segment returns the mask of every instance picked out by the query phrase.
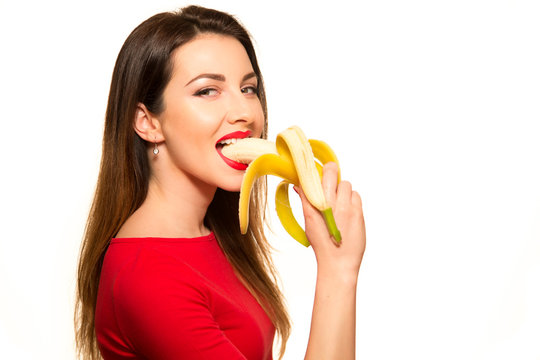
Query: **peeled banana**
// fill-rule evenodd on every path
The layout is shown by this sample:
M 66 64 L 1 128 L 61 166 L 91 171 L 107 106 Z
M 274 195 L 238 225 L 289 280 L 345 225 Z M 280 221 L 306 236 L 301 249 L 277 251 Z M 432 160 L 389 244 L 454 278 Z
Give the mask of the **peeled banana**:
M 341 235 L 336 225 L 332 210 L 325 198 L 321 183 L 322 173 L 322 164 L 332 161 L 338 163 L 337 158 L 331 148 L 324 142 L 317 140 L 308 140 L 299 127 L 293 126 L 278 134 L 275 143 L 267 140 L 254 138 L 238 139 L 236 143 L 224 146 L 222 150 L 223 155 L 233 160 L 248 164 L 243 180 L 240 193 L 239 216 L 241 232 L 245 234 L 247 230 L 249 218 L 249 201 L 252 186 L 257 178 L 264 175 L 274 175 L 285 179 L 278 186 L 276 190 L 276 211 L 281 223 L 289 234 L 296 240 L 305 246 L 310 245 L 305 233 L 294 217 L 290 204 L 288 194 L 288 188 L 289 184 L 300 185 L 308 201 L 321 212 L 326 223 L 329 233 L 338 244 L 341 242 Z

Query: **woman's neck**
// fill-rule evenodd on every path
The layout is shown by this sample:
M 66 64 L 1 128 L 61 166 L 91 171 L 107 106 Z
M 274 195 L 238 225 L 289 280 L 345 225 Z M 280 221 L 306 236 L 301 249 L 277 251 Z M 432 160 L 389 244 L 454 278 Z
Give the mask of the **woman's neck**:
M 216 187 L 201 182 L 197 179 L 184 173 L 177 173 L 172 176 L 151 176 L 147 195 L 144 202 L 124 224 L 116 237 L 195 237 L 207 235 L 210 231 L 204 226 L 204 218 L 216 191 Z

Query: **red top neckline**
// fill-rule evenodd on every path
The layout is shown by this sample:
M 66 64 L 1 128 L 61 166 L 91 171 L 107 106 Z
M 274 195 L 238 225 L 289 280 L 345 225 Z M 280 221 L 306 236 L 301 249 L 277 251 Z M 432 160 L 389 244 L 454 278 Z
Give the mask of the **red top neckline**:
M 116 243 L 125 243 L 148 242 L 148 241 L 155 242 L 197 242 L 212 241 L 216 240 L 215 236 L 213 232 L 212 232 L 207 235 L 196 237 L 189 238 L 187 237 L 131 237 L 111 238 L 111 244 Z

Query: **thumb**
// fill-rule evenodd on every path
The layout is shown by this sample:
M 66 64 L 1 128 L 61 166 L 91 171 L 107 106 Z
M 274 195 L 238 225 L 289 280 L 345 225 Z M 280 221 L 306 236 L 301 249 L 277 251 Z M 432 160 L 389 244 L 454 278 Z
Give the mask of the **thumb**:
M 317 217 L 321 217 L 322 218 L 319 211 L 311 204 L 305 195 L 305 194 L 300 186 L 294 185 L 293 188 L 298 194 L 300 197 L 302 205 L 303 214 L 305 219 L 306 231 L 308 231 L 309 224 L 312 220 L 313 219 Z

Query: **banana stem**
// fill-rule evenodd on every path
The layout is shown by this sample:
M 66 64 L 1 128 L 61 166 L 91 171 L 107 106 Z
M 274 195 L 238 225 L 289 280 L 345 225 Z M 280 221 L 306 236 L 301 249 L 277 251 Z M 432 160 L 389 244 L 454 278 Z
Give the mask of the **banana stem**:
M 326 223 L 329 234 L 333 237 L 337 244 L 340 244 L 341 240 L 342 240 L 341 235 L 337 226 L 333 215 L 332 208 L 331 209 L 330 207 L 326 209 L 321 211 L 321 212 Z

